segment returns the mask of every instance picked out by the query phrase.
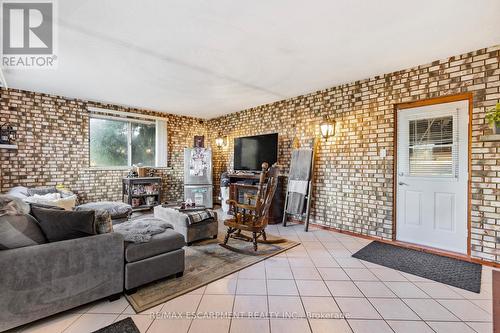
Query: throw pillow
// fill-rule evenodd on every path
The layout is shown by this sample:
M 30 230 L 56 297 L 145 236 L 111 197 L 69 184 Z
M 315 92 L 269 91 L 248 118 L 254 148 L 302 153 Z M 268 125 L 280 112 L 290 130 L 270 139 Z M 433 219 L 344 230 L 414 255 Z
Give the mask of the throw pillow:
M 29 196 L 28 192 L 28 188 L 21 186 L 17 186 L 12 188 L 7 192 L 7 195 L 9 195 L 23 199 L 24 199 Z
M 66 210 L 72 210 L 76 203 L 76 195 L 72 195 L 61 199 L 61 194 L 57 192 L 55 193 L 48 193 L 43 195 L 35 194 L 25 199 L 26 202 L 46 205 L 50 206 L 54 206 L 62 208 Z
M 46 243 L 47 241 L 43 233 L 35 219 L 31 216 L 26 214 L 27 215 L 14 215 L 16 216 L 8 215 L 0 216 L 0 250 L 12 249 Z
M 96 210 L 95 213 L 95 224 L 97 233 L 100 234 L 108 233 L 113 232 L 113 226 L 111 216 L 109 212 L 102 210 Z
M 32 206 L 32 214 L 38 222 L 42 230 L 49 242 L 52 242 L 84 237 L 94 235 L 96 234 L 95 225 L 95 215 L 94 211 L 84 211 L 80 212 L 59 210 L 43 208 Z
M 56 193 L 58 192 L 56 188 L 57 187 L 39 187 L 35 188 L 31 188 L 27 189 L 28 195 L 28 196 L 41 195 L 45 195 L 51 193 Z
M 9 195 L 0 195 L 0 216 L 7 215 L 21 215 L 28 214 L 31 208 L 20 198 Z

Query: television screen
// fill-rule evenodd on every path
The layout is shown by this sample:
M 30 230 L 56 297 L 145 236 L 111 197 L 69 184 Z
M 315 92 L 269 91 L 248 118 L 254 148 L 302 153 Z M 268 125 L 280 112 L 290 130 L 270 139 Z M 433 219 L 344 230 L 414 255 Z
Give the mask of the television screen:
M 234 170 L 257 171 L 261 171 L 262 167 L 261 166 L 263 162 L 267 162 L 271 165 L 277 162 L 278 154 L 278 136 L 277 132 L 272 134 L 260 135 L 257 136 L 234 138 Z

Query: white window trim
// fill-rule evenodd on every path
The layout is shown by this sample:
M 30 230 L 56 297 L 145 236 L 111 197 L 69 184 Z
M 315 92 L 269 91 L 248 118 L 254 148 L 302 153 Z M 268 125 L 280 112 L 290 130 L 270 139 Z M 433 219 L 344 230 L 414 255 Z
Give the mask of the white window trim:
M 96 114 L 113 115 L 119 118 L 138 118 L 138 120 L 161 120 L 166 121 L 166 118 L 164 117 L 153 116 L 144 114 L 136 113 L 121 111 L 107 109 L 95 107 L 89 107 L 86 109 L 90 112 L 88 113 Z
M 168 166 L 167 154 L 168 141 L 167 119 L 163 117 L 152 116 L 148 115 L 119 111 L 93 107 L 88 107 L 89 117 L 93 118 L 104 119 L 127 122 L 128 129 L 127 146 L 127 166 L 89 166 L 90 169 L 97 170 L 124 170 L 132 168 L 132 136 L 131 125 L 132 123 L 155 124 L 156 128 L 155 147 L 155 166 L 146 166 L 144 167 L 167 168 Z M 164 130 L 159 130 L 159 126 L 165 126 Z M 166 142 L 158 143 L 162 140 Z M 89 141 L 90 139 L 90 132 L 89 134 Z

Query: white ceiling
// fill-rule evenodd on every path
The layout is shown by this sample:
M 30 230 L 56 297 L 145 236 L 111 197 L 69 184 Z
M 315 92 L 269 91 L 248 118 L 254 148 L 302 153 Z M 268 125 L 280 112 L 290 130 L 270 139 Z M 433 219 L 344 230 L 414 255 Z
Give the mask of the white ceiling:
M 58 70 L 4 70 L 9 87 L 137 107 L 177 114 L 209 118 L 333 86 L 425 63 L 445 57 L 500 43 L 500 0 L 383 0 L 188 0 L 149 1 L 119 0 L 58 0 Z

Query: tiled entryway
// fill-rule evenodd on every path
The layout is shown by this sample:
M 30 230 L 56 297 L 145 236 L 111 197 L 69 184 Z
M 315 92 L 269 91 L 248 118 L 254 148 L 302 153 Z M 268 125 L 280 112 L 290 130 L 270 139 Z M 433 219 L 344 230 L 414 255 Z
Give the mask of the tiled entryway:
M 304 233 L 302 225 L 292 225 L 285 228 L 281 226 L 269 226 L 268 232 L 302 242 L 300 246 L 180 297 L 139 314 L 135 314 L 124 298 L 114 302 L 100 301 L 36 323 L 24 328 L 23 332 L 87 333 L 129 316 L 133 318 L 141 332 L 157 333 L 232 332 L 286 333 L 305 332 L 323 333 L 336 332 L 394 332 L 398 333 L 425 332 L 471 332 L 492 333 L 492 301 L 491 268 L 483 267 L 482 292 L 477 294 L 352 258 L 351 254 L 368 244 L 368 240 L 311 227 L 310 232 Z M 243 315 L 237 318 L 221 317 L 217 319 L 186 318 L 186 314 L 204 314 L 205 312 L 236 313 Z M 151 318 L 151 312 L 178 314 L 178 319 Z

